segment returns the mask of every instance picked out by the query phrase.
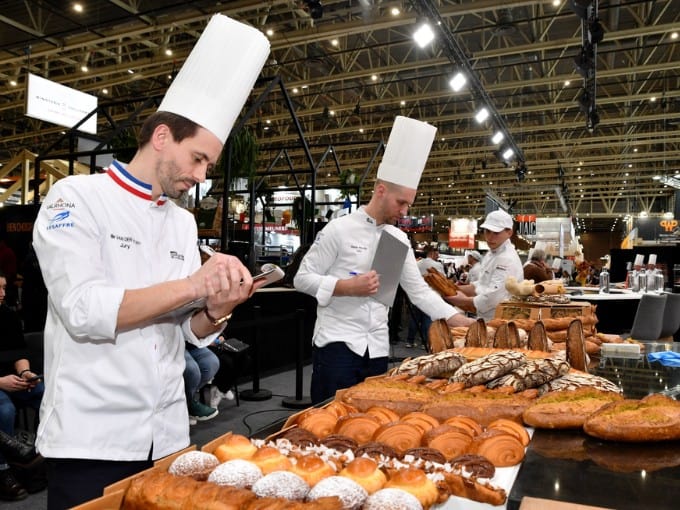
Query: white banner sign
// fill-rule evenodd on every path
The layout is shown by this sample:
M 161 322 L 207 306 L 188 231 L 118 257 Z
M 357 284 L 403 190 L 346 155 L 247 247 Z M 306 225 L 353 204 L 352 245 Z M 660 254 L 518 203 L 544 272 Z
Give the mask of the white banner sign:
M 98 101 L 97 97 L 68 87 L 29 73 L 28 78 L 28 88 L 26 98 L 26 116 L 49 122 L 70 128 L 79 123 L 84 117 L 97 108 Z M 83 124 L 77 130 L 96 135 L 97 123 L 97 114 L 95 113 Z

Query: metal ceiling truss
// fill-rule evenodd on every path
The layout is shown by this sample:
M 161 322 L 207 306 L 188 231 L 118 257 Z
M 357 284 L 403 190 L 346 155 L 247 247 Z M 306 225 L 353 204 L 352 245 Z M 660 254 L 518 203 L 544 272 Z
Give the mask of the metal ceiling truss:
M 651 176 L 672 175 L 680 169 L 680 53 L 672 32 L 680 28 L 680 11 L 673 1 L 641 2 L 634 0 L 599 1 L 596 10 L 605 33 L 595 55 L 599 123 L 590 134 L 578 101 L 581 79 L 572 62 L 583 45 L 581 23 L 565 0 L 556 8 L 551 2 L 480 0 L 415 2 L 433 7 L 464 53 L 524 157 L 528 171 L 520 184 L 513 169 L 496 158 L 488 129 L 474 122 L 475 98 L 469 91 L 451 92 L 448 82 L 455 70 L 439 43 L 421 51 L 411 39 L 418 13 L 407 1 L 324 0 L 322 18 L 313 20 L 304 2 L 291 0 L 241 0 L 220 4 L 221 12 L 265 30 L 272 28 L 272 53 L 262 75 L 283 78 L 315 161 L 327 145 L 343 143 L 342 168 L 365 168 L 373 153 L 364 142 L 386 140 L 396 114 L 412 116 L 436 124 L 438 132 L 413 210 L 414 214 L 435 214 L 440 223 L 455 215 L 482 216 L 485 187 L 516 203 L 514 211 L 563 215 L 554 187 L 562 183 L 556 172 L 558 160 L 563 166 L 573 212 L 610 218 L 595 225 L 606 229 L 614 217 L 632 210 L 656 213 L 674 209 L 674 190 Z M 90 0 L 85 17 L 61 10 L 55 0 L 36 2 L 0 2 L 0 163 L 26 148 L 38 153 L 53 142 L 63 129 L 23 117 L 26 70 L 99 96 L 103 103 L 163 93 L 216 7 L 214 0 L 183 2 L 176 0 Z M 295 147 L 296 132 L 277 90 L 247 123 L 271 128 L 260 133 L 261 169 L 268 168 L 277 148 L 286 147 L 294 167 L 306 167 L 304 151 Z M 337 172 L 319 173 L 317 186 L 339 185 Z M 114 122 L 127 118 L 131 109 L 121 105 L 110 112 Z M 374 176 L 368 175 L 361 198 L 368 199 Z M 271 175 L 267 186 L 276 187 L 285 176 Z M 393 6 L 402 9 L 398 17 L 391 14 Z M 79 69 L 86 61 L 88 73 Z

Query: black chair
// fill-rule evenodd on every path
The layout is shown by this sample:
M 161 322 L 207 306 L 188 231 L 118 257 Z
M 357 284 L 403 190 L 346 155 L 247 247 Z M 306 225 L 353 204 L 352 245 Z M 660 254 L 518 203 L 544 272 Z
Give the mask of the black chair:
M 642 294 L 636 313 L 630 334 L 630 338 L 641 341 L 657 341 L 660 337 L 662 329 L 667 296 L 666 294 Z
M 664 309 L 662 328 L 659 337 L 661 339 L 667 339 L 673 341 L 673 337 L 680 327 L 680 294 L 666 294 L 666 301 Z

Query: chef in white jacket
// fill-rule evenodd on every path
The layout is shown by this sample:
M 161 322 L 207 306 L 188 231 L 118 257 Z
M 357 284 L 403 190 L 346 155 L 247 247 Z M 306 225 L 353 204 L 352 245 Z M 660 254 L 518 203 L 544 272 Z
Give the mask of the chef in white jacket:
M 368 376 L 385 373 L 388 367 L 389 344 L 388 323 L 388 306 L 372 297 L 379 291 L 380 277 L 371 266 L 382 232 L 388 232 L 408 247 L 404 256 L 399 282 L 413 304 L 436 320 L 445 318 L 451 326 L 467 325 L 472 321 L 447 303 L 426 284 L 419 271 L 407 235 L 395 226 L 398 219 L 406 215 L 416 196 L 416 190 L 437 129 L 424 122 L 398 116 L 394 123 L 378 173 L 373 195 L 369 203 L 353 213 L 331 221 L 320 232 L 301 264 L 294 280 L 295 288 L 317 298 L 317 317 L 313 337 L 313 371 L 311 385 L 311 400 L 316 403 L 333 396 L 336 390 L 356 384 Z
M 218 14 L 212 18 L 156 112 L 145 121 L 139 136 L 139 149 L 128 165 L 116 161 L 102 174 L 66 177 L 52 187 L 41 207 L 34 229 L 34 245 L 49 294 L 45 334 L 45 388 L 36 445 L 48 464 L 48 509 L 68 508 L 101 495 L 103 487 L 150 466 L 154 460 L 180 450 L 190 443 L 183 377 L 185 341 L 201 346 L 209 344 L 221 333 L 232 310 L 257 289 L 247 269 L 236 258 L 217 253 L 201 267 L 195 218 L 172 201 L 206 178 L 206 173 L 217 161 L 225 141 L 270 51 L 267 39 L 259 31 Z M 206 301 L 198 310 L 185 305 L 201 298 Z

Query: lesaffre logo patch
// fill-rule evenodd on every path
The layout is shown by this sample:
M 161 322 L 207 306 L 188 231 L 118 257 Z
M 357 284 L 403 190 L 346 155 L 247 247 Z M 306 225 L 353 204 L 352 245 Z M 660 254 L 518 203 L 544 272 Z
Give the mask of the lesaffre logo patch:
M 70 211 L 67 210 L 65 211 L 58 212 L 51 217 L 49 221 L 49 225 L 47 226 L 47 230 L 61 229 L 66 228 L 74 228 L 74 221 L 68 221 L 70 217 Z

